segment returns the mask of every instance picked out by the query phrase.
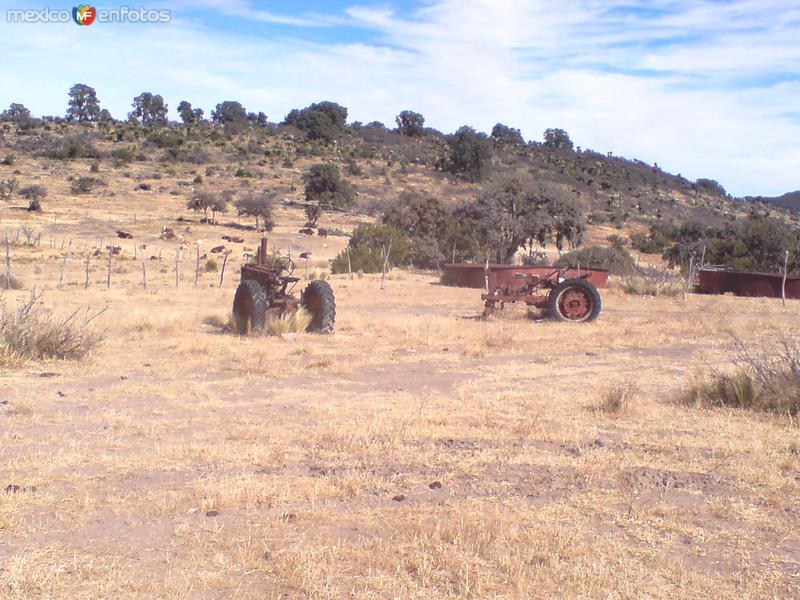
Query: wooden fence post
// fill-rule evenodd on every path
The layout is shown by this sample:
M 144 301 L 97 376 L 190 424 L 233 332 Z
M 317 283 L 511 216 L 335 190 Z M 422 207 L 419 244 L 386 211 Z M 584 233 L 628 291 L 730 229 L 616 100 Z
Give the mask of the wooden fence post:
M 786 295 L 785 291 L 788 272 L 788 262 L 789 252 L 787 249 L 785 252 L 784 270 L 782 284 L 782 304 L 785 308 L 786 302 Z
M 147 289 L 147 280 L 146 265 L 146 261 L 145 250 L 144 245 L 142 245 L 140 254 L 141 258 L 142 265 L 142 269 L 143 287 L 146 292 Z
M 179 268 L 180 252 L 180 248 L 179 246 L 176 250 L 175 266 L 176 288 L 180 287 L 179 286 Z
M 107 289 L 110 289 L 111 281 L 112 262 L 113 252 L 113 246 L 109 246 L 108 266 L 107 275 Z
M 223 264 L 221 270 L 219 285 L 221 287 L 222 287 L 224 280 L 224 276 L 228 257 L 228 253 L 226 251 L 223 256 Z

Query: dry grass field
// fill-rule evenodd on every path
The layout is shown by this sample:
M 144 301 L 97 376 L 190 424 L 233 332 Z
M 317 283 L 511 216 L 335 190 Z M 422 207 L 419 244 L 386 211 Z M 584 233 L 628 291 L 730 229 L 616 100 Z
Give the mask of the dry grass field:
M 8 207 L 0 208 L 0 230 L 11 235 L 12 272 L 25 289 L 5 291 L 1 299 L 10 310 L 36 286 L 45 305 L 62 315 L 77 309 L 99 315 L 89 325 L 106 337 L 84 361 L 5 361 L 0 367 L 0 598 L 20 598 L 796 598 L 800 596 L 800 430 L 789 418 L 752 412 L 694 407 L 680 402 L 694 375 L 708 366 L 724 366 L 730 331 L 757 345 L 779 334 L 800 334 L 800 304 L 729 297 L 641 298 L 606 289 L 601 319 L 587 326 L 532 321 L 521 307 L 484 323 L 478 291 L 439 286 L 436 274 L 393 270 L 381 291 L 378 276 L 331 276 L 339 310 L 333 336 L 235 337 L 214 323 L 227 321 L 243 253 L 256 247 L 255 231 L 177 221 L 186 199 L 158 192 L 131 192 L 132 180 L 111 184 L 117 195 L 69 198 L 53 176 L 45 213 L 34 215 Z M 270 244 L 286 252 L 311 251 L 309 277 L 346 244 L 346 237 L 308 238 L 294 234 L 304 221 L 300 210 L 281 208 Z M 218 271 L 201 270 L 195 287 L 195 243 L 206 253 L 225 234 L 243 235 L 245 244 L 232 244 L 223 286 Z M 158 240 L 163 225 L 187 238 L 175 287 L 176 241 Z M 137 244 L 146 244 L 148 290 L 143 290 Z M 353 218 L 333 216 L 320 225 L 352 230 Z M 107 243 L 120 244 L 107 288 Z M 90 260 L 89 287 L 84 287 L 86 256 L 95 246 L 102 251 Z M 22 177 L 34 178 L 35 164 L 22 162 Z M 117 240 L 116 229 L 133 232 L 134 240 Z

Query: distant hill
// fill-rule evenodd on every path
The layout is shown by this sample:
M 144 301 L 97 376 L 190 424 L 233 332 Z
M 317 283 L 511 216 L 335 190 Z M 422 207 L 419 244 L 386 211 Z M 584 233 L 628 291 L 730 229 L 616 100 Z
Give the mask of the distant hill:
M 745 200 L 750 201 L 754 201 L 767 202 L 775 206 L 793 211 L 800 211 L 800 190 L 791 192 L 775 197 L 765 197 L 761 196 L 753 197 L 746 197 Z

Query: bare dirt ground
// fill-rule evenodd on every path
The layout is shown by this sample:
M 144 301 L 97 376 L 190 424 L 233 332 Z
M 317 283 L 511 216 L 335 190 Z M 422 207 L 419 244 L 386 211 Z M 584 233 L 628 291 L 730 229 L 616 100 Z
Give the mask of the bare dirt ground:
M 241 230 L 246 243 L 234 246 L 223 287 L 218 272 L 201 272 L 194 287 L 194 242 L 205 252 L 235 229 L 174 221 L 181 199 L 141 193 L 135 223 L 122 198 L 91 198 L 33 217 L 4 208 L 2 224 L 14 234 L 22 223 L 42 234 L 39 246 L 13 246 L 13 275 L 43 291 L 45 304 L 65 312 L 80 306 L 108 310 L 92 323 L 108 337 L 84 362 L 31 362 L 1 367 L 0 380 L 0 598 L 797 598 L 800 589 L 800 429 L 786 419 L 749 412 L 699 409 L 678 402 L 694 372 L 706 365 L 724 365 L 729 330 L 753 342 L 800 330 L 798 302 L 690 295 L 687 300 L 640 298 L 605 289 L 603 316 L 589 326 L 534 322 L 520 308 L 487 322 L 480 321 L 479 290 L 443 288 L 432 273 L 391 272 L 382 291 L 376 276 L 332 276 L 339 308 L 335 335 L 240 339 L 203 322 L 209 316 L 227 319 L 244 247 L 255 248 L 257 233 Z M 284 250 L 312 250 L 309 275 L 345 244 L 346 238 L 301 238 L 293 233 L 302 222 L 300 211 L 283 210 L 272 243 Z M 639 389 L 629 409 L 616 416 L 596 409 L 605 389 L 629 380 Z M 190 227 L 177 290 L 174 269 L 176 242 L 158 241 L 161 226 Z M 106 289 L 106 255 L 92 258 L 89 289 L 84 289 L 85 253 L 113 242 L 123 246 Z M 133 246 L 146 242 L 148 262 L 148 291 L 141 286 L 141 261 L 133 259 Z M 23 289 L 3 294 L 8 307 L 28 295 Z M 135 240 L 111 240 L 117 227 L 134 232 Z M 65 249 L 70 248 L 61 288 L 57 288 Z

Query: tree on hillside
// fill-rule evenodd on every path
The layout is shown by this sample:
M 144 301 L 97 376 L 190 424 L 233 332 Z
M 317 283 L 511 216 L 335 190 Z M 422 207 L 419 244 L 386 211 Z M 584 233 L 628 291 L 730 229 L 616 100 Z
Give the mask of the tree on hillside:
M 485 254 L 496 257 L 503 262 L 509 262 L 520 247 L 526 246 L 531 253 L 537 244 L 544 245 L 552 240 L 560 251 L 566 242 L 573 248 L 581 242 L 585 226 L 582 215 L 570 197 L 559 188 L 513 178 L 509 178 L 490 189 L 473 202 L 460 206 L 455 213 L 455 220 L 465 223 L 472 222 L 475 226 L 475 237 Z
M 251 193 L 244 196 L 234 202 L 238 216 L 249 216 L 255 218 L 256 230 L 260 230 L 260 225 L 259 221 L 261 220 L 266 231 L 271 231 L 275 224 L 273 218 L 273 203 L 277 194 L 274 192 L 267 192 L 263 193 Z
M 340 136 L 346 125 L 348 110 L 336 103 L 327 101 L 313 104 L 303 109 L 294 109 L 285 117 L 284 124 L 293 125 L 305 133 L 309 139 L 318 139 L 330 143 Z
M 166 125 L 168 108 L 162 96 L 148 92 L 143 92 L 139 96 L 135 97 L 132 103 L 133 110 L 129 115 L 129 119 L 139 121 L 144 124 L 151 124 Z
M 200 191 L 192 194 L 187 201 L 187 208 L 196 212 L 203 211 L 205 220 L 215 224 L 217 212 L 227 212 L 228 196 L 209 191 Z M 209 221 L 208 214 L 209 210 L 213 213 Z
M 251 112 L 247 114 L 247 118 L 250 123 L 257 126 L 264 127 L 268 125 L 268 118 L 266 114 L 262 111 L 257 113 Z
M 394 119 L 397 125 L 397 130 L 399 134 L 413 137 L 416 136 L 422 136 L 424 133 L 424 124 L 425 120 L 422 114 L 408 110 L 405 110 L 400 112 L 398 116 Z
M 100 116 L 100 108 L 99 103 L 95 89 L 85 84 L 75 84 L 70 89 L 68 94 L 69 98 L 66 116 L 68 121 L 77 121 L 78 123 L 89 122 L 96 122 Z
M 517 129 L 498 123 L 492 128 L 490 137 L 496 146 L 515 145 L 524 145 L 525 141 L 519 129 Z
M 544 133 L 544 146 L 559 150 L 565 149 L 570 151 L 573 147 L 573 143 L 570 139 L 569 136 L 565 130 L 556 128 L 546 129 Z
M 461 176 L 469 181 L 479 181 L 485 178 L 488 172 L 492 154 L 492 145 L 486 134 L 477 132 L 471 127 L 463 126 L 455 133 L 447 137 L 446 146 L 446 155 L 441 159 L 440 166 L 444 170 Z
M 8 109 L 0 113 L 0 121 L 12 122 L 18 125 L 24 125 L 28 124 L 32 121 L 30 110 L 20 103 L 11 103 Z
M 211 118 L 213 122 L 224 125 L 230 123 L 243 123 L 247 122 L 247 112 L 240 102 L 236 101 L 224 101 L 216 105 L 215 110 L 212 111 Z
M 203 121 L 204 112 L 202 108 L 193 109 L 192 104 L 184 99 L 178 106 L 178 113 L 183 123 L 188 127 Z
M 397 201 L 384 213 L 383 222 L 388 225 L 392 225 L 405 234 L 410 240 L 409 258 L 416 267 L 435 268 L 444 260 L 447 249 L 445 245 L 445 238 L 448 225 L 450 221 L 450 213 L 442 202 L 435 198 L 414 192 L 401 192 Z
M 304 174 L 303 178 L 305 185 L 305 198 L 307 202 L 317 203 L 321 208 L 328 209 L 345 210 L 351 208 L 354 203 L 356 195 L 354 186 L 344 179 L 336 165 L 328 163 L 319 163 L 314 165 Z

